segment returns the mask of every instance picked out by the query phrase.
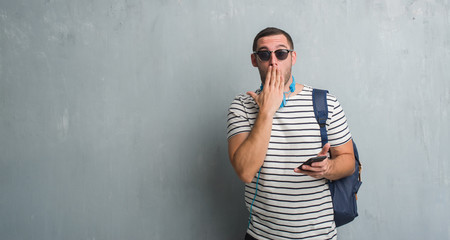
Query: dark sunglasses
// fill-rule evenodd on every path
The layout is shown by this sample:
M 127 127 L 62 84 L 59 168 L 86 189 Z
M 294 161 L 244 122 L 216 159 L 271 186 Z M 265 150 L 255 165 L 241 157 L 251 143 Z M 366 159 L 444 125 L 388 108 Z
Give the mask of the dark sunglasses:
M 277 49 L 279 50 L 271 51 L 266 50 L 264 51 L 258 51 L 252 52 L 257 55 L 261 61 L 268 61 L 270 58 L 273 51 L 278 60 L 285 60 L 288 56 L 289 52 L 293 52 L 293 50 L 287 49 Z

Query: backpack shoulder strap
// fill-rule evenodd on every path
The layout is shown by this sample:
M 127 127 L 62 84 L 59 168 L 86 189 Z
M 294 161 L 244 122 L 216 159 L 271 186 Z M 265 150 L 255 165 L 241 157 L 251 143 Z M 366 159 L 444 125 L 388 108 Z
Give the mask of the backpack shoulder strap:
M 313 105 L 315 117 L 320 127 L 320 128 L 322 147 L 327 143 L 328 143 L 328 139 L 326 127 L 326 122 L 328 118 L 328 114 L 327 95 L 328 91 L 326 90 L 317 89 L 313 89 L 312 95 Z

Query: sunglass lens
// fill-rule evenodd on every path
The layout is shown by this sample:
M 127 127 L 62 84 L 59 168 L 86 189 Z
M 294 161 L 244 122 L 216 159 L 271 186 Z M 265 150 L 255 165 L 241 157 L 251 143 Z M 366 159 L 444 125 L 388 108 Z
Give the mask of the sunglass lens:
M 284 49 L 279 50 L 275 51 L 275 53 L 276 57 L 280 60 L 285 60 L 287 58 L 289 51 Z
M 260 51 L 257 53 L 259 57 L 262 61 L 268 61 L 270 58 L 271 52 L 267 51 Z

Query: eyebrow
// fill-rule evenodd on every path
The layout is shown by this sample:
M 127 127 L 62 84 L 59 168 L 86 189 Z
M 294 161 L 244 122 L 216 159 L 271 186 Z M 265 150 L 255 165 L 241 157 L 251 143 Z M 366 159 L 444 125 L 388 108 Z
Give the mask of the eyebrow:
M 289 49 L 286 45 L 282 44 L 275 46 L 277 47 L 277 51 L 281 46 L 281 48 L 285 47 L 283 48 Z M 265 46 L 263 46 L 259 48 L 258 47 L 257 51 L 263 50 L 267 50 L 269 48 Z

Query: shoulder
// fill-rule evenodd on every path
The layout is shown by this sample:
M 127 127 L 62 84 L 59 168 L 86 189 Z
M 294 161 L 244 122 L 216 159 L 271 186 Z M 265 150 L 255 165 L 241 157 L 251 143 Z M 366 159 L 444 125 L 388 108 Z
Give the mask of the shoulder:
M 309 94 L 311 94 L 312 96 L 312 92 L 314 88 L 308 85 L 304 85 L 302 91 L 303 92 Z
M 326 89 L 321 89 L 322 90 L 326 90 L 327 92 L 327 100 L 329 104 L 335 103 L 337 102 L 337 98 L 334 94 L 330 93 L 330 91 Z M 309 92 L 311 95 L 312 96 L 313 89 L 318 89 L 320 88 L 314 88 L 310 86 L 305 85 L 304 90 L 306 91 L 304 92 Z
M 239 102 L 245 104 L 251 103 L 255 101 L 253 99 L 250 95 L 243 93 L 242 93 L 238 95 L 234 98 L 233 103 L 235 102 Z
M 253 98 L 250 95 L 243 93 L 236 96 L 231 103 L 229 108 L 230 110 L 235 109 L 243 110 L 246 109 L 252 109 L 257 108 L 257 105 Z M 256 92 L 258 95 L 260 91 L 258 90 Z
M 245 93 L 242 93 L 238 95 L 234 98 L 234 101 L 238 101 L 243 103 L 246 104 L 256 104 L 256 103 L 253 98 L 249 95 Z M 256 94 L 260 94 L 261 90 L 259 89 L 258 89 L 254 91 Z

